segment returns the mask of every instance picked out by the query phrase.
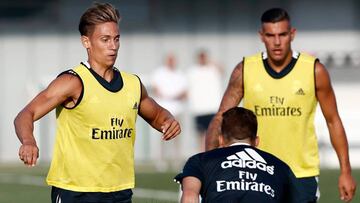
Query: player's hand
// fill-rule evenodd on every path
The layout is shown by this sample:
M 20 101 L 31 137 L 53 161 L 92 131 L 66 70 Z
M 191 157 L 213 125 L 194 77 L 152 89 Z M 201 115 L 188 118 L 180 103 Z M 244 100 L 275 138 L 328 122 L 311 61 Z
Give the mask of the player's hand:
M 350 173 L 342 173 L 341 175 L 340 173 L 339 179 L 338 186 L 340 194 L 340 198 L 341 200 L 346 202 L 350 202 L 355 194 L 356 188 L 356 183 Z
M 163 134 L 162 139 L 165 140 L 170 140 L 174 138 L 181 133 L 181 128 L 179 122 L 173 118 L 170 118 L 166 120 L 165 121 L 161 127 L 162 132 Z
M 34 143 L 30 143 L 32 144 L 22 144 L 19 150 L 19 157 L 24 163 L 26 165 L 30 167 L 35 166 L 38 158 L 39 156 L 39 150 L 36 144 Z

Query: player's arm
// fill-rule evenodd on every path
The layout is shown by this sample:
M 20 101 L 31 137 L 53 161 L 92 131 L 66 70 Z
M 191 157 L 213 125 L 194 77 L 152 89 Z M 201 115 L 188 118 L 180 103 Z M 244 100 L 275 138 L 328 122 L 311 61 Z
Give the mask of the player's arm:
M 347 202 L 352 199 L 356 188 L 356 184 L 351 174 L 351 167 L 349 159 L 348 144 L 347 138 L 345 132 L 341 119 L 338 112 L 337 107 L 335 95 L 333 89 L 331 85 L 329 74 L 325 68 L 320 62 L 316 62 L 315 67 L 316 91 L 316 95 L 327 124 L 330 136 L 331 142 L 339 160 L 341 173 L 339 177 L 339 181 L 338 185 L 341 199 Z
M 224 94 L 218 111 L 210 123 L 205 137 L 206 151 L 219 147 L 218 137 L 221 133 L 221 128 L 220 130 L 222 119 L 222 114 L 227 110 L 238 105 L 243 97 L 243 63 L 239 63 L 234 69 L 232 73 L 226 90 Z
M 181 203 L 198 203 L 199 201 L 199 197 L 201 186 L 201 182 L 198 178 L 191 176 L 187 176 L 189 177 L 185 177 L 182 181 L 182 191 L 183 191 L 181 199 Z
M 179 123 L 173 116 L 169 111 L 162 107 L 153 100 L 148 94 L 146 89 L 141 82 L 141 96 L 139 110 L 139 115 L 146 121 L 154 128 L 163 133 L 163 139 L 165 140 L 169 140 L 177 136 L 181 131 L 181 129 Z
M 68 74 L 63 74 L 50 83 L 48 87 L 37 95 L 36 97 L 19 112 L 14 121 L 15 129 L 17 136 L 21 143 L 19 151 L 19 157 L 26 165 L 31 166 L 35 166 L 38 156 L 38 148 L 33 133 L 34 126 L 33 123 L 55 108 L 57 106 L 67 101 L 70 103 L 76 101 L 70 101 L 81 93 L 82 85 L 80 79 L 76 76 Z

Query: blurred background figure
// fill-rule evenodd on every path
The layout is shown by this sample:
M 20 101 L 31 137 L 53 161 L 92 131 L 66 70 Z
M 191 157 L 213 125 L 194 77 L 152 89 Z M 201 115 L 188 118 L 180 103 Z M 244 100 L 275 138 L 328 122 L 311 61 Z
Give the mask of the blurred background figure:
M 186 77 L 182 71 L 177 68 L 177 61 L 175 55 L 172 53 L 170 53 L 165 56 L 164 60 L 164 64 L 155 69 L 151 76 L 151 87 L 153 92 L 154 98 L 160 105 L 167 109 L 178 119 L 181 117 L 184 110 L 186 95 L 187 88 L 187 84 Z M 180 143 L 179 139 L 175 139 L 171 145 L 167 145 L 161 140 L 153 140 L 157 142 L 153 144 L 159 145 L 157 152 L 159 160 L 158 160 L 156 165 L 157 169 L 162 171 L 168 169 L 169 163 L 178 163 L 171 160 L 181 160 L 180 147 L 181 143 Z
M 198 142 L 200 151 L 204 151 L 204 139 L 205 133 L 210 122 L 217 110 L 221 100 L 222 92 L 222 71 L 220 67 L 216 64 L 210 60 L 208 54 L 206 50 L 201 50 L 197 53 L 196 60 L 196 64 L 191 67 L 188 71 L 188 75 L 189 85 L 188 94 L 189 108 L 192 115 L 194 119 L 196 129 L 198 136 Z
M 177 69 L 177 61 L 175 55 L 170 53 L 164 58 L 164 64 L 157 68 L 153 73 L 151 79 L 151 84 L 154 96 L 156 101 L 161 105 L 166 108 L 175 116 L 180 116 L 184 109 L 184 103 L 186 96 L 187 83 L 186 78 L 184 74 L 181 70 Z

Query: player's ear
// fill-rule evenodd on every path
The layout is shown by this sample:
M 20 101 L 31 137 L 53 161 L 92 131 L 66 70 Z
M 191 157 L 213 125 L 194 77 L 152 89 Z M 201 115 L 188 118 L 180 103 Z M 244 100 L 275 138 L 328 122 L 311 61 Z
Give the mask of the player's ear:
M 296 33 L 296 28 L 291 28 L 290 32 L 291 40 L 292 42 L 294 40 Z
M 263 29 L 262 26 L 258 32 L 258 34 L 262 42 L 264 42 L 264 36 Z
M 255 141 L 255 146 L 256 148 L 259 144 L 260 140 L 259 136 L 256 136 L 254 143 Z
M 87 49 L 90 48 L 90 44 L 89 39 L 87 36 L 83 35 L 81 36 L 81 40 L 83 47 Z
M 219 135 L 218 138 L 219 145 L 220 147 L 224 147 L 224 143 L 225 145 L 224 140 L 224 139 L 223 135 Z

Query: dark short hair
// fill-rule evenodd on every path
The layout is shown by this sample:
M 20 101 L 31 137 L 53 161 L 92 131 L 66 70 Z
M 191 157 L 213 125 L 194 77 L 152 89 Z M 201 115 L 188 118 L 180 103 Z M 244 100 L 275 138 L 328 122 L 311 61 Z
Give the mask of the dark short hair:
M 108 3 L 94 3 L 92 7 L 88 8 L 83 14 L 80 19 L 79 26 L 78 28 L 81 35 L 83 35 L 88 36 L 93 30 L 94 26 L 103 23 L 110 22 L 114 22 L 118 24 L 120 23 L 121 17 L 118 10 L 115 7 Z
M 222 121 L 221 130 L 222 134 L 226 140 L 242 140 L 248 138 L 252 140 L 256 139 L 257 134 L 257 130 L 258 126 L 257 119 L 254 113 L 250 110 L 240 107 L 233 107 L 222 114 L 223 119 Z
M 290 17 L 287 12 L 287 11 L 281 8 L 271 8 L 263 13 L 261 17 L 261 22 L 264 23 L 274 23 L 279 22 L 285 20 L 286 20 L 290 21 Z

